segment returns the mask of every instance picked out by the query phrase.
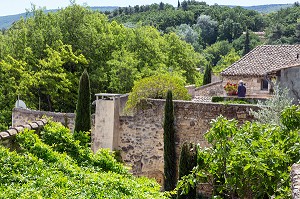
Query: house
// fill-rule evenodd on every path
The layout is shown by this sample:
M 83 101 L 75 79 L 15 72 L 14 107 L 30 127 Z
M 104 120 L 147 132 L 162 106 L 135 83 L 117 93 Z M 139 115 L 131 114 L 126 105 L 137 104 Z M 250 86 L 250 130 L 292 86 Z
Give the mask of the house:
M 300 63 L 300 45 L 262 45 L 255 48 L 239 60 L 226 69 L 221 72 L 221 75 L 223 79 L 223 87 L 228 82 L 234 83 L 238 83 L 239 80 L 243 80 L 246 85 L 247 91 L 247 97 L 269 97 L 272 92 L 272 83 L 274 79 L 279 83 L 283 81 L 286 87 L 291 88 L 292 83 L 290 79 L 292 78 L 293 85 L 297 81 L 299 82 L 300 73 L 300 69 L 298 70 Z M 293 91 L 295 92 L 299 91 L 300 96 L 300 86 L 294 86 L 296 90 Z M 296 71 L 298 72 L 298 76 L 294 74 L 290 74 Z

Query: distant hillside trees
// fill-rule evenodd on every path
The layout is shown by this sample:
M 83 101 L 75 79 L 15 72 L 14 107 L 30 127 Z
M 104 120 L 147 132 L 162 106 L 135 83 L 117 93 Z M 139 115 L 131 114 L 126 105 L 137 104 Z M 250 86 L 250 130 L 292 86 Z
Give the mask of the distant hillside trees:
M 143 26 L 137 26 L 137 28 L 128 28 L 116 22 L 109 22 L 107 16 L 75 4 L 66 8 L 53 13 L 46 14 L 42 11 L 33 9 L 33 17 L 14 23 L 11 28 L 0 34 L 0 64 L 8 67 L 1 67 L 3 79 L 0 90 L 6 95 L 5 100 L 0 102 L 0 109 L 3 113 L 0 118 L 0 122 L 6 126 L 10 124 L 10 115 L 17 95 L 16 88 L 20 88 L 21 92 L 19 92 L 21 99 L 25 101 L 29 108 L 38 109 L 40 100 L 41 110 L 45 110 L 65 112 L 74 112 L 76 103 L 78 80 L 84 67 L 88 68 L 90 80 L 91 95 L 100 92 L 107 92 L 126 93 L 131 91 L 134 81 L 153 75 L 158 71 L 171 71 L 178 74 L 189 83 L 193 83 L 197 77 L 196 68 L 200 67 L 198 62 L 201 55 L 194 50 L 192 46 L 183 41 L 173 33 L 162 35 L 155 27 Z M 164 9 L 169 10 L 168 5 L 164 3 Z M 28 74 L 28 79 L 23 78 L 24 74 Z

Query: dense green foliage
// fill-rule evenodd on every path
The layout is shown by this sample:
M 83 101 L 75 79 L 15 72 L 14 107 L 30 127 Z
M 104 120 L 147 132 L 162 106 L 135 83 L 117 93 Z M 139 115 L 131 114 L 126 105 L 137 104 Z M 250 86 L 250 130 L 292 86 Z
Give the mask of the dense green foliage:
M 1 181 L 0 186 L 0 198 L 146 198 L 155 198 L 159 199 L 164 197 L 159 191 L 159 186 L 155 181 L 144 178 L 134 178 L 120 163 L 119 164 L 107 150 L 101 150 L 95 154 L 88 148 L 80 146 L 78 141 L 75 141 L 70 132 L 70 130 L 57 123 L 50 122 L 41 133 L 41 139 L 31 131 L 26 131 L 17 135 L 17 141 L 20 145 L 22 150 L 18 152 L 11 152 L 0 145 L 0 177 Z
M 176 161 L 175 140 L 175 133 L 174 116 L 174 112 L 172 96 L 172 92 L 170 89 L 167 93 L 166 104 L 165 103 L 164 124 L 163 126 L 164 130 L 164 176 L 165 174 L 164 189 L 166 191 L 172 191 L 176 186 L 176 171 L 177 173 L 176 165 Z
M 196 165 L 197 167 L 197 149 L 195 145 L 191 143 L 189 144 L 185 142 L 182 146 L 180 154 L 179 167 L 179 171 L 178 176 L 180 180 L 183 176 L 189 175 L 192 170 Z M 178 190 L 177 199 L 189 199 L 196 198 L 196 188 L 192 188 L 187 191 L 189 192 L 185 194 Z
M 29 108 L 49 111 L 74 112 L 77 97 L 78 79 L 86 67 L 90 77 L 91 95 L 102 92 L 126 93 L 131 91 L 134 81 L 153 75 L 159 71 L 164 72 L 172 71 L 181 75 L 189 83 L 194 83 L 196 76 L 196 70 L 198 66 L 200 54 L 196 53 L 191 45 L 183 41 L 173 33 L 162 35 L 157 29 L 147 26 L 141 26 L 134 28 L 128 28 L 114 21 L 110 22 L 105 15 L 74 4 L 66 8 L 53 13 L 44 13 L 40 10 L 33 9 L 33 16 L 25 20 L 21 19 L 15 23 L 8 29 L 0 33 L 0 76 L 1 81 L 0 94 L 1 101 L 0 105 L 1 115 L 0 122 L 4 129 L 10 125 L 10 115 L 18 94 Z
M 189 95 L 187 90 L 185 87 L 185 81 L 179 76 L 175 74 L 174 75 L 170 74 L 158 74 L 150 77 L 144 78 L 136 82 L 135 83 L 126 105 L 126 108 L 128 111 L 133 110 L 140 101 L 140 100 L 149 98 L 156 99 L 164 99 L 168 96 L 167 95 L 168 90 L 172 90 L 172 93 L 173 99 L 180 100 L 188 100 L 190 99 L 190 95 Z
M 205 136 L 212 147 L 208 148 L 200 148 L 198 158 L 202 160 L 204 164 L 199 165 L 190 175 L 185 177 L 178 185 L 183 189 L 188 189 L 190 185 L 194 186 L 194 179 L 198 182 L 209 182 L 214 188 L 214 195 L 224 198 L 269 198 L 274 196 L 278 198 L 289 198 L 291 193 L 290 187 L 290 168 L 292 164 L 298 162 L 300 158 L 299 152 L 300 148 L 299 144 L 300 140 L 299 134 L 300 124 L 300 112 L 299 107 L 293 106 L 284 110 L 281 117 L 283 126 L 253 122 L 247 122 L 239 127 L 237 120 L 228 120 L 221 116 L 212 122 L 212 127 Z
M 75 127 L 74 131 L 78 133 L 78 132 L 83 131 L 81 132 L 86 132 L 91 130 L 91 98 L 90 83 L 88 74 L 86 70 L 85 69 L 80 78 L 78 96 L 76 108 Z

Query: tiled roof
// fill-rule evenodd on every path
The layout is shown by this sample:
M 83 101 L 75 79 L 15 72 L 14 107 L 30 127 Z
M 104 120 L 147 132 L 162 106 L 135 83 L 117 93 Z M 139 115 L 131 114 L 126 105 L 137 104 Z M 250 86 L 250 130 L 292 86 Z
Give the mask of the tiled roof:
M 269 71 L 273 71 L 278 69 L 300 64 L 300 45 L 263 45 L 255 48 L 239 60 L 226 69 L 221 72 L 221 76 L 262 76 Z

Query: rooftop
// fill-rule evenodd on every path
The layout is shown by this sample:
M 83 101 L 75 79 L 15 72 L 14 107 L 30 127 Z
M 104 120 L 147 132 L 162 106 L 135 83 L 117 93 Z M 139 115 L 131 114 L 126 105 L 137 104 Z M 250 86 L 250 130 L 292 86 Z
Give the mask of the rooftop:
M 297 65 L 300 65 L 300 45 L 261 45 L 263 46 L 258 46 L 251 51 L 229 67 L 221 72 L 221 76 L 264 76 L 268 72 Z

